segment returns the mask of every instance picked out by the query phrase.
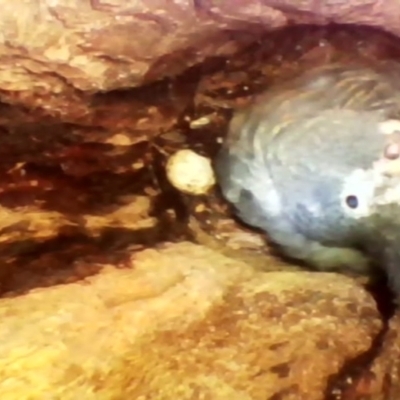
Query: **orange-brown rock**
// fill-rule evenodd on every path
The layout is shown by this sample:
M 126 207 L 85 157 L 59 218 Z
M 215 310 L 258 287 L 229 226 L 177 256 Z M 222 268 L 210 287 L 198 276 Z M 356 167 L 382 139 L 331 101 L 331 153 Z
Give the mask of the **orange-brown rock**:
M 398 314 L 390 321 L 388 329 L 382 337 L 380 341 L 380 347 L 376 353 L 374 360 L 369 367 L 365 366 L 364 370 L 355 382 L 348 389 L 343 392 L 342 400 L 398 400 L 400 391 L 400 343 L 399 339 L 400 327 L 400 319 Z
M 229 56 L 246 44 L 257 39 L 262 32 L 287 25 L 292 22 L 326 24 L 331 22 L 361 24 L 380 27 L 395 34 L 399 34 L 400 8 L 395 0 L 332 1 L 328 0 L 307 1 L 285 0 L 231 0 L 217 1 L 209 0 L 187 1 L 153 0 L 92 0 L 84 2 L 80 0 L 48 0 L 36 2 L 1 0 L 0 28 L 2 33 L 0 44 L 0 87 L 2 100 L 38 109 L 47 114 L 75 121 L 96 121 L 100 115 L 92 115 L 92 104 L 88 103 L 88 94 L 137 86 L 150 81 L 173 75 L 212 56 Z M 124 107 L 121 117 L 130 110 Z
M 307 65 L 343 57 L 400 58 L 400 45 L 390 36 L 359 27 L 320 28 L 312 27 L 272 34 L 272 29 L 300 23 L 331 24 L 365 24 L 400 36 L 400 4 L 394 0 L 219 0 L 46 0 L 40 1 L 0 0 L 0 162 L 0 293 L 0 400 L 66 399 L 133 400 L 398 400 L 400 391 L 400 318 L 395 316 L 387 329 L 373 299 L 357 281 L 339 275 L 304 272 L 272 257 L 261 236 L 225 225 L 225 229 L 214 229 L 224 222 L 223 213 L 210 213 L 206 205 L 215 203 L 213 196 L 194 207 L 196 219 L 211 229 L 202 246 L 185 242 L 137 252 L 148 245 L 198 235 L 177 226 L 187 220 L 185 200 L 156 207 L 159 198 L 166 199 L 171 193 L 162 182 L 163 161 L 179 148 L 195 148 L 212 157 L 212 148 L 225 129 L 229 110 L 245 102 L 276 79 L 281 81 Z M 161 80 L 185 72 L 179 79 Z M 198 70 L 187 72 L 187 68 L 201 64 Z M 164 235 L 176 228 L 178 235 Z
M 132 256 L 128 268 L 123 269 L 107 266 L 97 275 L 79 282 L 35 290 L 20 296 L 0 299 L 0 396 L 1 400 L 72 399 L 98 400 L 137 399 L 171 400 L 176 399 L 323 400 L 330 380 L 351 360 L 368 351 L 374 339 L 381 329 L 381 322 L 373 300 L 362 287 L 349 278 L 333 274 L 298 272 L 260 273 L 243 264 L 197 245 L 184 242 L 157 250 L 147 250 Z

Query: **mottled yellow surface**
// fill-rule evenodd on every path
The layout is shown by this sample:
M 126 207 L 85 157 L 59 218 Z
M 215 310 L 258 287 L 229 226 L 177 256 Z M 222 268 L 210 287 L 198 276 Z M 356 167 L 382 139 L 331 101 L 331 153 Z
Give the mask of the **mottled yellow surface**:
M 0 299 L 0 396 L 1 400 L 70 399 L 100 400 L 123 399 L 168 399 L 253 400 L 264 399 L 322 400 L 328 377 L 337 372 L 346 361 L 366 351 L 381 325 L 373 300 L 355 281 L 339 275 L 302 272 L 256 272 L 244 264 L 197 245 L 183 243 L 156 250 L 146 250 L 133 256 L 128 269 L 117 269 L 108 265 L 97 275 L 80 282 L 34 290 L 22 296 Z

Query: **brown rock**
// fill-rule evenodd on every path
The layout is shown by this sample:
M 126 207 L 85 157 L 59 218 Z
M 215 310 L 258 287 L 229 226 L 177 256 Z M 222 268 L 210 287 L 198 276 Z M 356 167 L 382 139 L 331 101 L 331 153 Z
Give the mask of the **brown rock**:
M 190 66 L 201 62 L 211 56 L 229 56 L 248 43 L 257 39 L 263 31 L 285 26 L 290 22 L 326 24 L 331 22 L 361 24 L 381 27 L 395 34 L 400 34 L 399 24 L 400 8 L 394 0 L 331 1 L 327 0 L 308 1 L 284 0 L 228 0 L 220 1 L 206 0 L 194 1 L 146 0 L 134 1 L 118 0 L 98 1 L 63 0 L 36 2 L 1 0 L 0 28 L 2 33 L 0 48 L 0 88 L 2 92 L 2 100 L 40 109 L 47 114 L 77 121 L 97 120 L 99 116 L 91 116 L 92 112 L 87 95 L 97 92 L 136 86 L 167 76 L 175 75 Z
M 167 230 L 155 220 L 150 200 L 137 195 L 137 186 L 150 185 L 146 166 L 156 164 L 146 142 L 184 118 L 193 130 L 205 128 L 202 108 L 206 108 L 206 125 L 216 124 L 215 133 L 222 134 L 224 124 L 210 111 L 232 108 L 269 84 L 276 75 L 298 69 L 300 61 L 327 62 L 342 54 L 388 59 L 399 53 L 389 40 L 369 40 L 363 30 L 326 36 L 323 28 L 293 43 L 293 36 L 269 42 L 272 29 L 303 22 L 324 25 L 333 22 L 381 27 L 399 36 L 400 6 L 393 0 L 315 0 L 225 0 L 221 1 L 119 0 L 58 0 L 35 2 L 1 0 L 0 27 L 3 39 L 0 43 L 0 126 L 11 125 L 12 130 L 1 132 L 2 184 L 0 190 L 1 247 L 0 290 L 7 293 L 0 301 L 0 400 L 44 399 L 173 399 L 304 400 L 343 399 L 397 400 L 399 391 L 399 316 L 393 319 L 386 334 L 372 298 L 354 280 L 338 275 L 301 272 L 258 272 L 233 257 L 186 242 L 133 254 L 147 243 L 166 240 L 156 232 L 156 240 L 136 240 L 127 265 L 119 260 L 121 244 L 132 243 L 132 231 Z M 213 56 L 230 58 L 223 71 L 208 72 L 205 66 L 201 79 L 162 82 L 124 92 L 117 89 L 134 88 L 178 73 Z M 245 232 L 227 233 L 226 249 L 249 247 L 259 264 L 272 264 L 267 270 L 283 269 L 270 255 L 264 257 L 264 240 Z M 265 46 L 257 51 L 247 50 L 247 57 L 232 55 L 258 38 Z M 119 193 L 134 194 L 134 200 L 119 203 Z M 345 375 L 355 359 L 359 361 L 356 375 Z M 193 117 L 184 114 L 193 102 L 197 111 Z M 143 192 L 159 194 L 159 188 L 148 187 Z M 86 245 L 89 256 L 79 259 Z M 110 244 L 118 235 L 127 236 Z M 115 251 L 115 259 L 104 255 Z M 60 251 L 55 244 L 65 241 Z
M 380 342 L 381 346 L 378 350 L 375 358 L 369 367 L 364 370 L 351 386 L 344 391 L 341 400 L 398 400 L 400 391 L 400 343 L 399 339 L 400 325 L 399 313 L 390 321 L 387 332 L 383 336 Z
M 180 399 L 323 400 L 328 377 L 337 373 L 347 361 L 367 351 L 381 328 L 380 318 L 372 298 L 351 279 L 333 274 L 298 272 L 261 273 L 210 250 L 188 243 L 166 246 L 160 250 L 147 250 L 132 256 L 129 269 L 122 269 L 106 266 L 98 275 L 77 283 L 34 290 L 22 296 L 0 300 L 0 394 L 1 400 L 46 399 L 152 399 L 165 400 Z

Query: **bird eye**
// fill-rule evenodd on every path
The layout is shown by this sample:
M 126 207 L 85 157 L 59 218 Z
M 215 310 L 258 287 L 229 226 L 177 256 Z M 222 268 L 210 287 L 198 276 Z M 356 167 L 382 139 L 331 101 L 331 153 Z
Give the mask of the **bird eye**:
M 340 192 L 340 205 L 345 215 L 352 219 L 357 219 L 370 216 L 374 211 L 375 195 L 376 197 L 377 179 L 376 172 L 372 169 L 355 169 L 346 176 L 343 181 L 343 185 Z
M 345 200 L 348 207 L 354 209 L 358 207 L 359 202 L 357 197 L 353 195 L 348 195 Z

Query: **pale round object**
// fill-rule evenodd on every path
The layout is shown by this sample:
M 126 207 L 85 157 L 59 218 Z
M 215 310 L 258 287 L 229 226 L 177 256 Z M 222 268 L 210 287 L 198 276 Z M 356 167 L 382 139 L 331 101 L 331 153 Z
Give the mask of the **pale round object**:
M 215 175 L 211 164 L 211 160 L 198 154 L 193 151 L 188 149 L 184 149 L 177 152 L 170 157 L 166 166 L 167 178 L 174 187 L 180 191 L 195 195 L 205 194 L 215 183 Z

